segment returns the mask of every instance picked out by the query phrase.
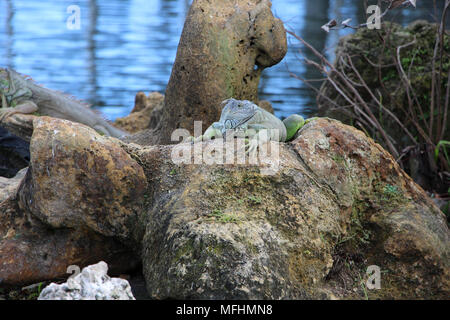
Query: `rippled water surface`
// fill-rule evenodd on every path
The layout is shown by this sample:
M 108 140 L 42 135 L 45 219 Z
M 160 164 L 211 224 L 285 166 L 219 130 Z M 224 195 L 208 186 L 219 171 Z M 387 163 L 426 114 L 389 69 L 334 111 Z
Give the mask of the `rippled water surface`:
M 132 108 L 136 91 L 157 91 L 164 93 L 174 60 L 185 17 L 191 1 L 187 0 L 66 0 L 0 0 L 0 66 L 8 66 L 31 76 L 38 82 L 50 88 L 64 91 L 89 102 L 111 120 L 128 114 Z M 325 51 L 331 56 L 338 37 L 353 31 L 344 30 L 327 34 L 319 28 L 332 18 L 344 19 L 352 18 L 354 23 L 361 22 L 364 15 L 362 1 L 340 0 L 273 0 L 273 13 L 284 22 L 286 27 L 304 38 L 320 50 Z M 300 81 L 289 76 L 291 72 L 307 79 L 319 78 L 313 69 L 301 63 L 298 42 L 289 36 L 289 52 L 281 63 L 264 71 L 260 87 L 260 97 L 272 101 L 277 115 L 283 117 L 295 112 L 307 116 L 314 112 L 315 94 Z M 433 20 L 433 0 L 418 1 L 419 6 L 417 10 L 410 9 L 399 11 L 396 20 L 401 23 L 406 24 L 418 18 Z M 79 30 L 69 30 L 65 24 L 70 15 L 66 9 L 71 5 L 78 5 L 81 9 L 81 26 Z

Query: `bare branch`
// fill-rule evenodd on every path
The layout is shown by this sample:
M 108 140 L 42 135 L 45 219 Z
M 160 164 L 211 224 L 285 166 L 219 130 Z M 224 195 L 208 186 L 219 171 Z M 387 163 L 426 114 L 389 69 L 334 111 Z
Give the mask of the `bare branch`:
M 390 11 L 396 8 L 401 7 L 405 7 L 412 6 L 416 9 L 416 0 L 385 0 L 384 2 L 389 3 L 384 12 L 380 15 L 379 20 L 383 19 L 387 14 Z M 338 24 L 336 20 L 333 19 L 322 27 L 327 33 L 331 30 L 338 30 L 342 29 L 349 28 L 356 30 L 358 29 L 367 27 L 369 23 L 360 24 L 356 26 L 350 26 L 351 19 L 344 20 L 341 24 L 342 27 L 337 27 Z
M 362 83 L 367 92 L 369 93 L 372 98 L 378 105 L 381 109 L 385 111 L 388 115 L 394 119 L 397 123 L 409 137 L 414 144 L 418 143 L 416 142 L 414 137 L 410 132 L 398 118 L 397 116 L 396 116 L 380 102 L 380 99 L 376 98 L 372 91 L 367 85 L 367 84 L 362 77 L 354 65 L 350 57 L 350 56 L 347 55 L 347 59 L 349 59 L 349 61 L 353 70 L 358 77 L 359 79 Z

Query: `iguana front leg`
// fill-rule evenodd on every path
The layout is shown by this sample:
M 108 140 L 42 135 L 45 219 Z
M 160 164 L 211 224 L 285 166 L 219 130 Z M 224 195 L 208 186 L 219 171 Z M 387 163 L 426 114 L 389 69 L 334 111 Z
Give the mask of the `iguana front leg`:
M 280 141 L 276 134 L 275 129 L 269 129 L 265 126 L 261 124 L 248 124 L 244 134 L 246 138 L 246 143 L 244 146 L 244 148 L 246 155 L 252 158 L 255 157 L 258 150 L 258 147 L 272 140 Z
M 222 136 L 222 129 L 223 125 L 219 122 L 215 122 L 206 130 L 204 134 L 198 137 L 192 137 L 192 136 L 187 139 L 187 142 L 192 142 L 192 143 L 210 140 L 214 137 L 215 138 L 221 138 Z
M 1 122 L 6 118 L 12 115 L 13 114 L 19 113 L 26 114 L 30 114 L 38 111 L 38 106 L 32 101 L 26 101 L 21 103 L 14 107 L 2 108 L 0 110 L 0 122 Z

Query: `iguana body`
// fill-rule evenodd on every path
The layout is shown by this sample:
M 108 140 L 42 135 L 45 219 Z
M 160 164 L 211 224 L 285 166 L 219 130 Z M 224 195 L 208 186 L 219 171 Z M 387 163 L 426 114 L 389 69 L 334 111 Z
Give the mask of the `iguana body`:
M 0 68 L 0 93 L 1 97 L 0 122 L 5 118 L 15 113 L 24 113 L 28 114 L 36 112 L 42 115 L 65 119 L 87 125 L 104 134 L 109 136 L 120 137 L 126 135 L 127 133 L 113 126 L 87 106 L 80 102 L 59 92 L 44 88 L 38 85 L 31 80 L 28 80 L 23 76 L 13 70 Z
M 247 100 L 241 100 L 229 99 L 222 103 L 223 107 L 220 120 L 212 124 L 205 132 L 202 136 L 192 139 L 195 141 L 208 140 L 214 137 L 225 137 L 230 130 L 241 137 L 248 137 L 250 143 L 247 145 L 249 153 L 256 151 L 257 146 L 269 141 L 276 141 L 283 142 L 291 140 L 299 129 L 309 120 L 305 121 L 303 117 L 299 115 L 292 115 L 282 121 L 272 114 L 259 107 L 255 104 Z

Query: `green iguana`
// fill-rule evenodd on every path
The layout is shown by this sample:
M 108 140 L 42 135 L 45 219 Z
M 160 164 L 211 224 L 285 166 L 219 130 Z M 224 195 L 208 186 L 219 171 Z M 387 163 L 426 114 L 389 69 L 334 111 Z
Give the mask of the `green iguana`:
M 0 68 L 0 94 L 1 98 L 0 113 L 0 123 L 9 116 L 16 113 L 30 114 L 36 112 L 40 114 L 81 123 L 87 125 L 103 134 L 115 137 L 120 137 L 128 134 L 110 124 L 93 110 L 84 104 L 62 93 L 47 89 L 42 87 L 11 69 L 6 69 Z
M 222 102 L 223 107 L 219 121 L 214 123 L 207 129 L 203 135 L 196 138 L 189 138 L 194 142 L 216 138 L 226 137 L 230 131 L 240 137 L 248 137 L 249 142 L 246 146 L 250 154 L 256 152 L 257 146 L 269 141 L 274 141 L 285 142 L 291 140 L 295 135 L 299 129 L 314 118 L 309 119 L 305 121 L 302 116 L 295 114 L 290 116 L 282 121 L 272 114 L 261 108 L 255 104 L 247 100 L 238 100 L 231 98 Z

